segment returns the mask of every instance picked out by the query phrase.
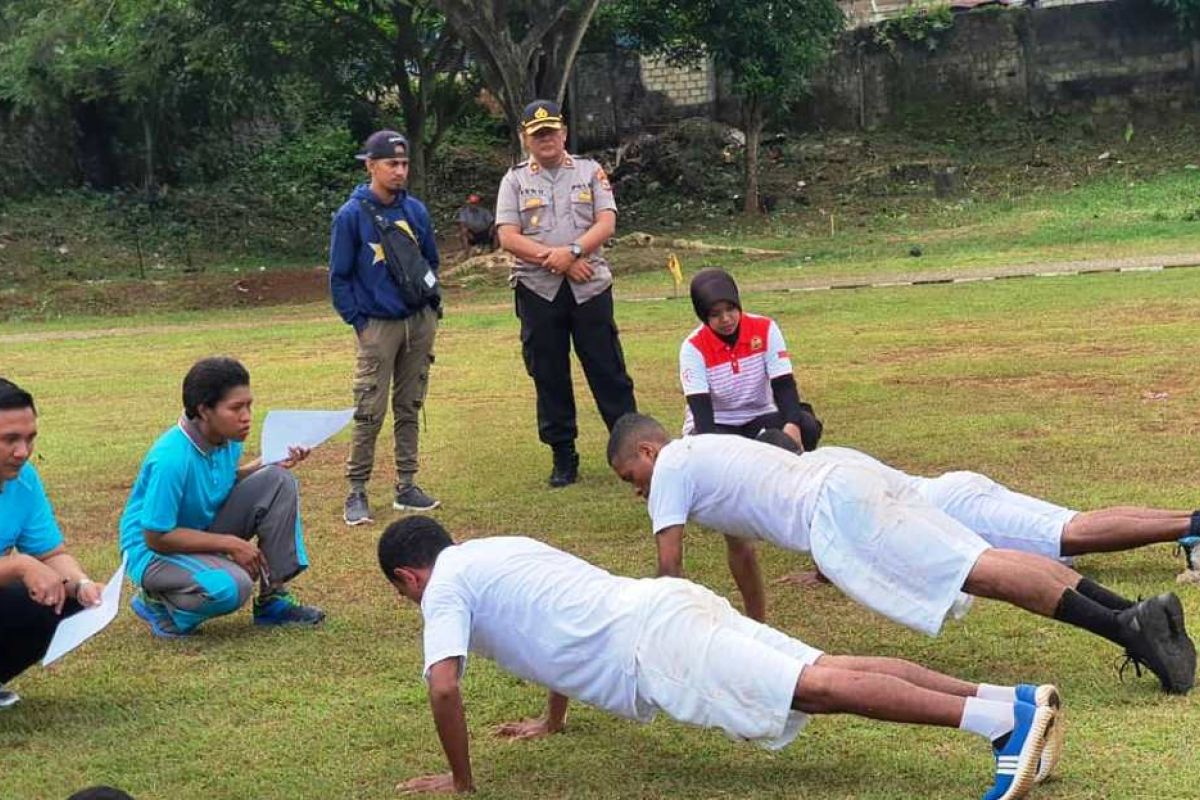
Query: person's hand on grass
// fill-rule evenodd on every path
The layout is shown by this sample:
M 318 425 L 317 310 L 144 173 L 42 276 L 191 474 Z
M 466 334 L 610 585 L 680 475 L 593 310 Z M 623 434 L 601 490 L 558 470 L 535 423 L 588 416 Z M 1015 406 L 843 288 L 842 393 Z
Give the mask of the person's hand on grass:
M 498 736 L 512 740 L 523 740 L 539 738 L 555 734 L 562 730 L 562 726 L 553 726 L 545 716 L 500 724 L 493 728 L 493 733 Z
M 474 790 L 474 786 L 460 787 L 456 784 L 452 772 L 418 777 L 399 783 L 396 788 L 401 794 L 438 793 L 451 793 L 470 792 Z
M 778 585 L 788 585 L 797 586 L 803 588 L 815 588 L 824 586 L 830 584 L 830 580 L 818 570 L 810 570 L 790 574 L 780 577 L 773 582 Z

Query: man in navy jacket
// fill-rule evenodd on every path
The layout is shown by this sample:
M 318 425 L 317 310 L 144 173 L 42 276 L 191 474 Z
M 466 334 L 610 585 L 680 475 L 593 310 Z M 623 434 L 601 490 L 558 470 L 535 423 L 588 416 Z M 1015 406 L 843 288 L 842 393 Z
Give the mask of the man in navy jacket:
M 366 490 L 374 463 L 375 443 L 386 415 L 390 387 L 395 443 L 396 480 L 393 507 L 398 510 L 432 510 L 440 504 L 414 483 L 418 465 L 418 415 L 426 395 L 437 324 L 437 311 L 429 305 L 413 309 L 405 303 L 387 265 L 378 230 L 365 205 L 415 239 L 424 258 L 436 272 L 439 260 L 432 223 L 424 204 L 406 192 L 409 164 L 407 139 L 397 132 L 385 130 L 371 134 L 358 158 L 365 161 L 369 182 L 359 185 L 334 217 L 330 248 L 330 282 L 333 305 L 344 321 L 353 327 L 357 337 L 357 359 L 352 388 L 356 407 L 352 442 L 345 473 L 351 487 L 343 511 L 346 524 L 356 525 L 372 521 Z

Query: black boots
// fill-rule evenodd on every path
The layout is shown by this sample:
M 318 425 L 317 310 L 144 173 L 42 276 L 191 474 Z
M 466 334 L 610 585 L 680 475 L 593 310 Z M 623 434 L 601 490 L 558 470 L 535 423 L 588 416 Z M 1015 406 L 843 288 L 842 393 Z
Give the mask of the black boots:
M 550 488 L 560 488 L 578 482 L 578 475 L 579 457 L 572 441 L 567 443 L 553 446 L 553 468 L 548 480 Z

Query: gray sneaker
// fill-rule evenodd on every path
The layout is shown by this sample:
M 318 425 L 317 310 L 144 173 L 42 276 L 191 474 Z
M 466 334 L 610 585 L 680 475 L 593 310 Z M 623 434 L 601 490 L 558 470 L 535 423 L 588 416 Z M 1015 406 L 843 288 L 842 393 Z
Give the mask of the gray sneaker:
M 360 490 L 351 490 L 345 501 L 343 518 L 347 525 L 354 526 L 373 522 L 366 493 Z
M 440 501 L 429 496 L 416 485 L 412 484 L 407 486 L 397 488 L 393 505 L 394 509 L 400 511 L 430 511 L 440 506 Z
M 15 692 L 5 689 L 0 684 L 0 709 L 5 709 L 11 707 L 20 702 L 20 696 Z

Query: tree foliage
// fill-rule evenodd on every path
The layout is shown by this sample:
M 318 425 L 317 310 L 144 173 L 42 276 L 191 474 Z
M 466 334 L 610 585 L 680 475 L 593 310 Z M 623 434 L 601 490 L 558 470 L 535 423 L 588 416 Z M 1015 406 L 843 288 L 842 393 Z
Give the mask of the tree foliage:
M 357 139 L 383 124 L 401 128 L 410 138 L 414 183 L 420 186 L 427 156 L 471 105 L 479 84 L 461 41 L 429 0 L 61 0 L 51 8 L 39 0 L 11 0 L 0 5 L 0 104 L 19 111 L 40 114 L 75 132 L 75 148 L 85 181 L 101 189 L 138 182 L 150 188 L 179 176 L 181 153 L 217 153 L 206 141 L 226 141 L 247 130 L 258 130 L 264 138 L 290 136 L 307 126 L 322 132 L 332 120 L 348 126 Z M 198 173 L 212 178 L 212 169 L 203 167 Z
M 727 74 L 740 104 L 742 121 L 747 140 L 745 209 L 751 213 L 757 211 L 757 147 L 764 124 L 771 115 L 785 110 L 805 94 L 814 73 L 827 58 L 835 39 L 844 27 L 844 18 L 835 0 L 757 0 L 753 4 L 732 0 L 620 0 L 607 10 L 606 23 L 637 51 L 659 55 L 674 64 L 694 64 L 709 57 L 719 73 Z
M 519 153 L 518 132 L 520 113 L 526 103 L 538 98 L 551 99 L 561 103 L 565 95 L 568 79 L 581 43 L 600 0 L 434 0 L 435 4 L 443 11 L 479 66 L 486 84 L 500 103 L 513 135 L 514 157 Z

